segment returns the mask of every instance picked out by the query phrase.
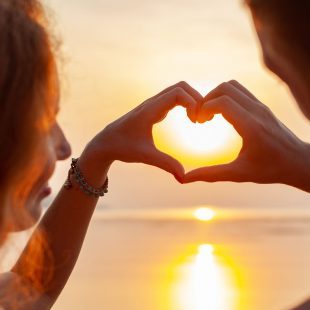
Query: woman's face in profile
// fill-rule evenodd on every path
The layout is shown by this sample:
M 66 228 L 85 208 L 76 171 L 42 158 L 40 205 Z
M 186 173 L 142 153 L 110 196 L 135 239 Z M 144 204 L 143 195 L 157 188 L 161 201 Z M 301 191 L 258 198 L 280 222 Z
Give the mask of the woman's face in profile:
M 11 231 L 17 231 L 27 229 L 37 222 L 41 214 L 41 201 L 51 193 L 48 182 L 54 171 L 57 160 L 66 160 L 71 154 L 71 149 L 69 144 L 65 137 L 63 132 L 56 119 L 59 108 L 59 83 L 57 70 L 53 70 L 53 76 L 51 76 L 50 87 L 48 87 L 48 99 L 47 106 L 50 112 L 43 115 L 39 122 L 39 133 L 33 156 L 31 160 L 23 172 L 20 178 L 20 183 L 15 188 L 14 196 L 17 201 L 23 201 L 22 206 L 16 207 L 17 204 L 13 202 L 10 207 L 12 214 L 9 225 Z

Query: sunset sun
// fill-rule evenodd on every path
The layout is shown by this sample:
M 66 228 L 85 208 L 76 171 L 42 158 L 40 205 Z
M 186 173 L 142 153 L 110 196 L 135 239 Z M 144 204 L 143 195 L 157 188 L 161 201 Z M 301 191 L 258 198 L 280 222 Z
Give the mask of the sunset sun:
M 181 107 L 176 107 L 170 114 L 167 120 L 170 124 L 170 130 L 174 132 L 178 138 L 178 143 L 185 149 L 193 153 L 199 154 L 212 153 L 217 151 L 222 148 L 228 141 L 230 137 L 231 133 L 231 127 L 221 116 L 217 115 L 214 118 L 211 122 L 207 122 L 203 124 L 195 123 L 191 122 L 188 118 L 186 114 L 185 109 Z
M 212 220 L 215 216 L 216 215 L 215 211 L 209 208 L 203 207 L 196 209 L 193 214 L 193 216 L 197 219 L 201 221 L 208 221 Z
M 206 122 L 202 124 L 191 122 L 187 116 L 186 111 L 183 107 L 177 107 L 170 111 L 164 121 L 154 126 L 153 133 L 155 143 L 157 148 L 169 154 L 177 159 L 185 165 L 190 166 L 197 166 L 215 164 L 223 162 L 228 162 L 234 159 L 237 155 L 241 147 L 241 139 L 230 124 L 220 115 L 215 115 L 212 121 Z

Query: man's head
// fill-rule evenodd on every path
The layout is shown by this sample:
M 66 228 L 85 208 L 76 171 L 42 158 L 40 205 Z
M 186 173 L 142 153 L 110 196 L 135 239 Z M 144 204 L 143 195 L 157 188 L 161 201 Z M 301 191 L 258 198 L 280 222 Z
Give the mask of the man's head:
M 298 0 L 294 1 L 284 0 L 245 0 L 251 11 L 255 27 L 261 44 L 264 62 L 268 68 L 286 82 L 296 99 L 301 109 L 308 119 L 310 119 L 310 44 L 310 1 L 306 0 Z

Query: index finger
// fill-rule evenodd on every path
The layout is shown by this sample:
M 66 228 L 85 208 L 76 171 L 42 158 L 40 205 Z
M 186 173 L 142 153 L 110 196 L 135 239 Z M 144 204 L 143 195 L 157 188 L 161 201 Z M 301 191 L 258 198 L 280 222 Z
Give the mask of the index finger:
M 153 97 L 151 98 L 154 99 L 168 92 L 169 92 L 175 88 L 179 87 L 183 89 L 197 101 L 197 102 L 202 101 L 203 101 L 204 97 L 196 90 L 192 87 L 186 82 L 185 81 L 181 81 L 165 89 Z
M 149 101 L 145 107 L 145 113 L 148 113 L 145 116 L 150 118 L 153 124 L 159 122 L 166 117 L 167 113 L 175 107 L 178 106 L 183 106 L 187 111 L 188 117 L 195 123 L 195 113 L 197 109 L 198 104 L 196 100 L 182 88 L 176 87 L 171 90 Z
M 253 126 L 252 117 L 250 113 L 231 98 L 227 96 L 221 96 L 206 103 L 202 106 L 200 112 L 198 116 L 198 121 L 202 123 L 209 119 L 216 114 L 222 114 L 225 119 L 229 122 L 242 137 L 245 137 L 249 135 L 251 127 Z
M 252 95 L 251 97 L 248 95 L 249 91 L 245 92 L 241 87 L 240 83 L 237 88 L 237 82 L 235 81 L 230 81 L 232 82 L 223 83 L 221 84 L 210 92 L 208 94 L 204 99 L 206 102 L 215 99 L 224 95 L 231 97 L 234 100 L 241 106 L 245 109 L 249 111 L 253 111 L 257 110 L 260 106 L 257 99 Z
M 190 183 L 199 181 L 210 182 L 226 181 L 239 182 L 244 182 L 248 181 L 248 180 L 244 165 L 238 160 L 235 160 L 234 162 L 227 164 L 204 167 L 193 170 L 187 173 L 182 179 L 183 183 Z

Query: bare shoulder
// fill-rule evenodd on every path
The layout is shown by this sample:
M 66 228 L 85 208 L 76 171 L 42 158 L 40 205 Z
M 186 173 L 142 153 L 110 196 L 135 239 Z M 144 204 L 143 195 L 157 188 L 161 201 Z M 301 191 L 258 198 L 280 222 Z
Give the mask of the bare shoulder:
M 11 309 L 13 308 L 25 310 L 29 309 L 50 309 L 52 305 L 51 300 L 45 295 L 43 295 L 38 292 L 30 285 L 21 279 L 18 274 L 12 272 L 0 273 L 0 310 Z

